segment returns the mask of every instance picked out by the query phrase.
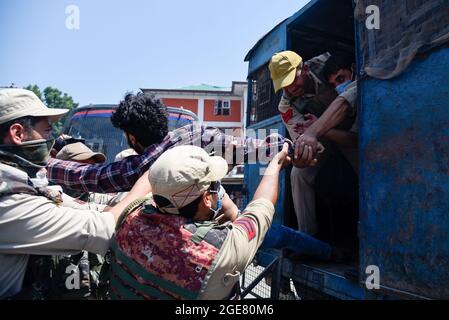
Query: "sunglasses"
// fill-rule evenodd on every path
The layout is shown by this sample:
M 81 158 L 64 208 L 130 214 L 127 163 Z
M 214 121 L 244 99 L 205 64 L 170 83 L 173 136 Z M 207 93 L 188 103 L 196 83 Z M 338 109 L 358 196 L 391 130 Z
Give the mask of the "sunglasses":
M 207 191 L 211 193 L 218 193 L 220 189 L 221 185 L 221 182 L 219 181 L 214 181 L 213 183 L 212 181 Z

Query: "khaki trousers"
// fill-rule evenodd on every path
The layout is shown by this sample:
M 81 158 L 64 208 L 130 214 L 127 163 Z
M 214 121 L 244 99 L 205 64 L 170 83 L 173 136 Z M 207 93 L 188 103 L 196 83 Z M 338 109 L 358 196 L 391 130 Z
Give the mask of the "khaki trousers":
M 326 149 L 320 157 L 318 164 L 314 167 L 302 168 L 293 167 L 291 174 L 291 186 L 293 202 L 298 225 L 298 230 L 311 235 L 317 234 L 317 222 L 315 208 L 315 189 L 314 191 L 315 178 L 322 167 L 333 151 L 327 145 Z M 340 150 L 354 169 L 358 175 L 358 149 L 340 148 Z

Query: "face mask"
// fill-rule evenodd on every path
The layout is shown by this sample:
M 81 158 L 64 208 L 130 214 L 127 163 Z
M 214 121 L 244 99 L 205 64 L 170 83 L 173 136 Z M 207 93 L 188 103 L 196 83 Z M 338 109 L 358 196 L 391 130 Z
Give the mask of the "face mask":
M 218 215 L 220 211 L 222 208 L 222 200 L 226 192 L 224 188 L 220 184 L 220 188 L 218 192 L 217 193 L 218 198 L 217 202 L 217 206 L 216 209 L 214 209 L 210 208 L 210 209 L 214 214 L 212 218 L 213 219 L 215 219 Z
M 32 163 L 32 164 L 45 166 L 49 157 L 50 153 L 56 139 L 43 140 L 45 139 L 36 140 L 30 141 L 25 142 L 20 145 L 1 145 L 0 150 L 4 151 L 26 160 Z
M 350 80 L 349 80 L 345 82 L 336 87 L 336 90 L 338 94 L 341 94 L 346 91 L 346 89 L 352 81 Z

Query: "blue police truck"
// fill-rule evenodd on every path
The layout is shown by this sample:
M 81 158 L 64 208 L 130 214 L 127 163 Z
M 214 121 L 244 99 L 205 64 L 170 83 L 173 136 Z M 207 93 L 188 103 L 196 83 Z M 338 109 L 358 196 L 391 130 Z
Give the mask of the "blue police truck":
M 357 0 L 312 0 L 300 10 L 277 25 L 254 45 L 245 58 L 249 63 L 247 129 L 276 129 L 282 134 L 287 135 L 277 110 L 280 95 L 274 93 L 267 64 L 274 53 L 285 50 L 295 51 L 306 60 L 325 52 L 351 56 L 355 58 L 358 88 L 359 176 L 352 171 L 345 159 L 337 154 L 320 172 L 315 184 L 317 216 L 320 231 L 318 237 L 336 246 L 354 248 L 354 260 L 344 264 L 324 263 L 301 257 L 292 258 L 276 251 L 260 251 L 256 260 L 286 278 L 291 278 L 300 297 L 304 299 L 324 298 L 335 299 L 449 299 L 449 15 L 449 2 L 445 0 L 409 0 L 405 1 Z M 288 170 L 281 175 L 275 221 L 296 228 L 291 197 L 289 175 Z M 245 169 L 246 198 L 250 200 L 260 180 L 261 164 L 246 164 Z

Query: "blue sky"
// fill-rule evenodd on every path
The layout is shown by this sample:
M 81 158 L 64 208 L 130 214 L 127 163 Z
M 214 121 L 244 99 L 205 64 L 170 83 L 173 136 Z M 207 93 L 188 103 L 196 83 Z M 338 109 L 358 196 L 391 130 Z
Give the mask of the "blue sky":
M 293 14 L 308 2 L 307 0 L 230 0 L 223 1 L 203 0 L 184 1 L 180 0 L 129 0 L 125 1 L 111 0 L 0 0 L 0 87 L 14 83 L 19 87 L 37 83 L 42 89 L 46 86 L 54 86 L 69 94 L 81 105 L 92 103 L 117 103 L 127 90 L 137 92 L 139 88 L 173 88 L 204 83 L 221 86 L 230 86 L 232 81 L 245 81 L 247 72 L 247 64 L 243 60 L 249 49 L 267 32 L 279 22 Z M 66 28 L 66 6 L 74 4 L 80 9 L 80 30 L 70 30 Z

